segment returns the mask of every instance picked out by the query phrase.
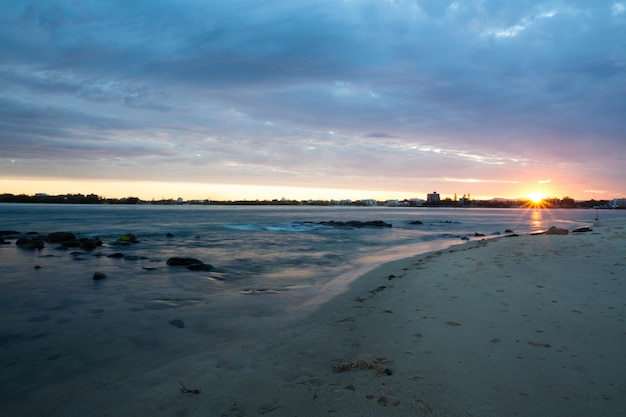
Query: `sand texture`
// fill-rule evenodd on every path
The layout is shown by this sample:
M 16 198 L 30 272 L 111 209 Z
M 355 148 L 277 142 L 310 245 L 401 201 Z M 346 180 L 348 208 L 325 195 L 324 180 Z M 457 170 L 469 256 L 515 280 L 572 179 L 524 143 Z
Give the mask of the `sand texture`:
M 77 387 L 73 395 L 51 389 L 47 405 L 53 407 L 45 411 L 33 403 L 28 415 L 99 416 L 158 416 L 181 417 L 204 416 L 501 416 L 626 416 L 626 223 L 616 220 L 594 225 L 592 232 L 557 235 L 505 237 L 475 242 L 384 265 L 355 281 L 350 288 L 304 319 L 244 344 L 226 347 L 209 357 L 203 354 L 181 355 L 177 361 L 152 367 L 145 363 L 132 378 L 118 379 L 114 368 L 109 375 L 98 374 L 88 390 Z M 181 336 L 186 328 L 169 327 Z

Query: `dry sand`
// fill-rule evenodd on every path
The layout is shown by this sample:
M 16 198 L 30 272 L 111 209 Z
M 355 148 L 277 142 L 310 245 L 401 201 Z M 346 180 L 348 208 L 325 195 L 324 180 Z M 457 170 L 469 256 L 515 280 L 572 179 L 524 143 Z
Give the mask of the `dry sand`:
M 76 390 L 75 397 L 59 399 L 55 413 L 66 416 L 157 416 L 180 417 L 211 416 L 555 416 L 626 416 L 626 222 L 615 220 L 595 225 L 592 232 L 555 236 L 548 235 L 507 237 L 475 242 L 381 266 L 351 284 L 349 290 L 325 304 L 307 318 L 246 345 L 224 347 L 222 352 L 207 358 L 203 354 L 183 355 L 178 361 L 141 370 L 135 377 L 117 380 L 113 369 L 109 378 L 98 374 L 100 389 Z

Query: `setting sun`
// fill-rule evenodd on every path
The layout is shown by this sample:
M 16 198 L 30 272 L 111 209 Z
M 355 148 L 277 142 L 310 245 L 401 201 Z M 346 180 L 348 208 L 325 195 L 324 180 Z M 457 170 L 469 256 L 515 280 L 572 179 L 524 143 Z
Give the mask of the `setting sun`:
M 538 204 L 542 202 L 548 196 L 544 193 L 536 191 L 529 193 L 527 196 L 528 199 L 535 204 Z

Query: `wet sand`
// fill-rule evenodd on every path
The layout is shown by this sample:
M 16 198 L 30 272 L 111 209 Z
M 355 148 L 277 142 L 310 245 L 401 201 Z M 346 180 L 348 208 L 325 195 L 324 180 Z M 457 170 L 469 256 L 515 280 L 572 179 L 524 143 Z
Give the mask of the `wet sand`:
M 4 409 L 12 415 L 39 416 L 286 416 L 612 416 L 626 415 L 626 221 L 614 220 L 595 225 L 592 232 L 558 235 L 517 236 L 478 241 L 380 266 L 351 284 L 347 290 L 307 317 L 281 329 L 274 329 L 245 343 L 227 344 L 209 356 L 203 352 L 201 344 L 211 342 L 193 337 L 194 317 L 186 317 L 187 327 L 163 326 L 154 329 L 154 339 L 182 340 L 180 357 L 162 364 L 147 345 L 145 359 L 113 361 L 109 368 L 64 381 L 46 381 L 47 386 Z M 258 294 L 270 303 L 274 294 Z

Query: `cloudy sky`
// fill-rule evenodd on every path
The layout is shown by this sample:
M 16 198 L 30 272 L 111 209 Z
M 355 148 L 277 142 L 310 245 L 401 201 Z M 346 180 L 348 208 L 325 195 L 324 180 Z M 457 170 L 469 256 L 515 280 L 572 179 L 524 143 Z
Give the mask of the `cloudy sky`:
M 35 193 L 93 192 L 111 197 L 256 198 L 389 198 L 422 197 L 435 190 L 446 196 L 469 193 L 474 197 L 522 197 L 535 190 L 554 197 L 571 196 L 578 199 L 626 197 L 626 1 L 398 0 L 100 0 L 4 0 L 0 5 L 0 192 Z

